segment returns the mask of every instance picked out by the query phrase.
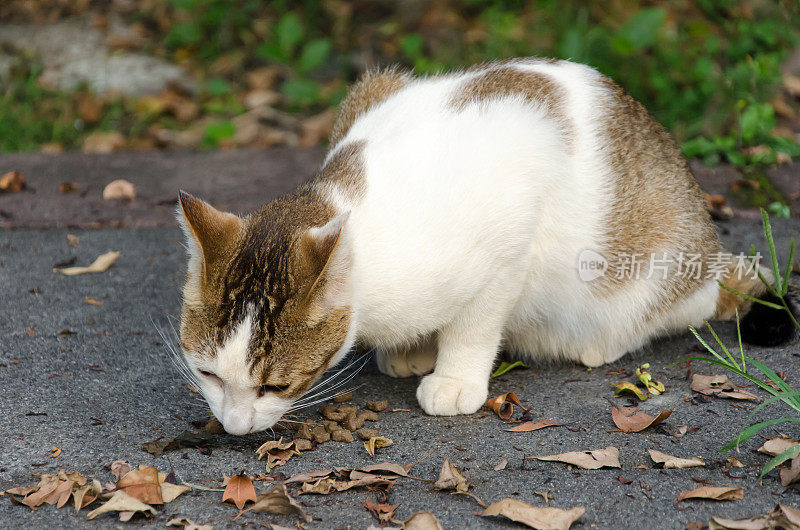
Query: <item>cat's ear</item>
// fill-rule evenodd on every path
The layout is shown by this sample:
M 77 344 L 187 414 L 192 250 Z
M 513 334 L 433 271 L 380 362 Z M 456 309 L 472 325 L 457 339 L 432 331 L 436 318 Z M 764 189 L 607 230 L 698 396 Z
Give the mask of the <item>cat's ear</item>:
M 323 305 L 331 308 L 347 305 L 351 258 L 349 239 L 346 233 L 346 224 L 351 212 L 347 212 L 334 218 L 324 225 L 307 230 L 300 240 L 306 268 L 314 279 L 308 295 L 316 297 Z
M 179 195 L 177 217 L 186 237 L 189 253 L 189 268 L 193 271 L 201 271 L 205 274 L 209 266 L 227 253 L 232 243 L 236 241 L 242 230 L 242 220 L 235 215 L 217 210 L 207 203 L 180 190 Z

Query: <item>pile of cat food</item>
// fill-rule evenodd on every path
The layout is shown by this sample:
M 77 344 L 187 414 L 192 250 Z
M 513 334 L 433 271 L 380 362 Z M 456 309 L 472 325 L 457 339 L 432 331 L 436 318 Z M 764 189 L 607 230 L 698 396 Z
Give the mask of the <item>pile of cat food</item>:
M 293 441 L 298 450 L 307 450 L 312 448 L 312 441 L 319 444 L 331 441 L 350 443 L 354 441 L 354 433 L 363 440 L 381 439 L 377 429 L 365 427 L 365 422 L 378 422 L 378 412 L 384 411 L 388 406 L 388 401 L 368 401 L 364 411 L 355 406 L 344 404 L 353 394 L 338 396 L 335 400 L 338 404 L 325 405 L 319 408 L 319 414 L 324 418 L 320 421 L 308 419 L 301 423 L 285 422 L 283 426 L 294 431 Z

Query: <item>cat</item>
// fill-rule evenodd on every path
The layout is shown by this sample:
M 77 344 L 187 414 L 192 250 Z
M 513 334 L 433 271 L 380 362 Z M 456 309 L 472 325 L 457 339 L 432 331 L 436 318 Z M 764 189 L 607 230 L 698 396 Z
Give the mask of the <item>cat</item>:
M 180 336 L 186 361 L 213 413 L 229 433 L 240 435 L 270 428 L 332 367 L 357 344 L 376 350 L 379 370 L 393 377 L 423 376 L 416 393 L 421 408 L 430 415 L 472 414 L 485 404 L 492 365 L 501 349 L 520 357 L 568 360 L 595 367 L 615 360 L 658 336 L 712 319 L 730 319 L 747 311 L 751 303 L 720 288 L 716 279 L 743 293 L 761 297 L 765 288 L 753 274 L 736 274 L 734 263 L 714 263 L 722 252 L 701 192 L 675 142 L 645 109 L 613 82 L 588 66 L 565 61 L 524 58 L 479 65 L 465 70 L 419 78 L 395 68 L 368 72 L 351 87 L 339 110 L 324 163 L 314 179 L 244 218 L 223 212 L 181 191 L 177 215 L 188 241 L 188 272 L 183 294 Z M 700 275 L 680 273 L 687 256 L 704 269 Z M 717 277 L 709 277 L 705 269 L 714 267 Z M 759 318 L 775 319 L 770 309 Z

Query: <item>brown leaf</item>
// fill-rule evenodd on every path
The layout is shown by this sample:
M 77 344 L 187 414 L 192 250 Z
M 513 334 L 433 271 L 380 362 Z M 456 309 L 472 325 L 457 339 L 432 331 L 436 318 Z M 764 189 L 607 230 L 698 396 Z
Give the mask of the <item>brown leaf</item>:
M 403 523 L 403 530 L 443 530 L 443 528 L 433 513 L 426 511 L 418 512 L 413 515 Z
M 295 442 L 282 443 L 282 436 L 279 440 L 266 442 L 259 447 L 256 451 L 259 460 L 263 458 L 266 454 L 268 458 L 266 470 L 269 474 L 272 468 L 286 464 L 291 457 L 301 453 L 297 450 Z
M 682 492 L 677 499 L 677 503 L 689 499 L 704 499 L 724 501 L 725 500 L 738 500 L 743 498 L 743 488 L 729 487 L 703 486 L 692 490 Z
M 671 415 L 672 410 L 662 410 L 657 417 L 653 417 L 643 412 L 637 407 L 622 407 L 612 406 L 612 418 L 616 426 L 623 432 L 628 433 L 639 432 L 649 427 L 658 425 Z
M 213 526 L 209 524 L 210 525 L 200 525 L 185 517 L 179 518 L 174 518 L 168 521 L 166 524 L 167 527 L 177 527 L 183 530 L 213 530 Z
M 230 478 L 223 494 L 222 502 L 232 501 L 236 505 L 238 509 L 242 510 L 247 501 L 256 501 L 257 498 L 255 490 L 251 480 L 247 475 L 239 474 Z
M 617 448 L 610 446 L 604 449 L 588 451 L 577 451 L 539 457 L 531 456 L 526 459 L 535 459 L 545 461 L 554 461 L 566 463 L 585 469 L 599 469 L 605 467 L 616 468 L 620 468 L 619 457 L 619 452 Z
M 47 474 L 41 476 L 35 490 L 24 497 L 20 502 L 34 509 L 44 503 L 52 504 L 56 502 L 59 494 L 56 491 L 61 482 L 57 475 Z
M 94 510 L 88 513 L 86 519 L 90 520 L 102 514 L 110 512 L 130 512 L 134 513 L 138 512 L 147 513 L 155 517 L 157 511 L 152 507 L 130 496 L 123 491 L 116 491 L 109 500 Z M 119 519 L 123 520 L 122 513 Z M 130 519 L 129 515 L 125 520 Z
M 505 459 L 501 459 L 494 467 L 494 471 L 499 471 L 505 469 L 508 463 L 509 462 Z
M 391 505 L 383 503 L 374 504 L 371 499 L 367 499 L 364 503 L 364 507 L 371 513 L 375 515 L 379 521 L 383 524 L 390 522 L 394 517 L 394 513 L 399 505 Z
M 334 472 L 333 470 L 320 470 L 316 471 L 312 471 L 295 475 L 284 481 L 284 483 L 309 482 L 316 480 L 320 478 L 327 477 L 331 476 Z
M 84 301 L 88 304 L 96 306 L 102 306 L 104 302 L 85 296 Z
M 300 504 L 297 503 L 288 493 L 284 485 L 279 483 L 270 490 L 254 499 L 256 503 L 249 509 L 253 511 L 287 515 L 297 515 L 307 522 L 312 522 L 312 517 L 305 512 Z
M 800 477 L 800 457 L 794 457 L 790 462 L 790 466 L 786 468 L 781 469 L 780 472 L 781 485 L 786 487 L 797 481 Z
M 800 530 L 800 511 L 785 505 L 778 505 L 771 511 L 764 515 L 753 518 L 733 520 L 715 517 L 711 517 L 710 522 L 715 530 L 765 530 L 779 528 L 786 530 Z
M 779 455 L 800 442 L 796 438 L 776 437 L 765 442 L 758 450 L 759 452 L 773 456 Z
M 513 405 L 515 404 L 525 410 L 514 392 L 511 392 L 492 398 L 487 401 L 486 406 L 492 410 L 504 421 L 509 420 L 513 414 Z
M 541 530 L 568 530 L 572 524 L 585 513 L 584 507 L 576 507 L 568 510 L 546 507 L 542 508 L 534 507 L 522 501 L 507 498 L 491 504 L 479 516 L 496 516 L 500 515 L 517 522 L 525 524 L 529 527 Z
M 86 484 L 76 489 L 73 493 L 73 505 L 74 503 L 76 513 L 80 511 L 83 507 L 87 506 L 96 500 L 102 491 L 102 486 L 98 480 L 94 479 L 91 484 Z
M 159 474 L 156 468 L 149 466 L 139 466 L 138 468 L 130 471 L 119 480 L 116 486 L 118 490 L 123 491 L 131 497 L 147 504 L 163 504 L 164 502 L 159 481 Z
M 84 139 L 82 149 L 84 153 L 108 153 L 119 150 L 125 147 L 126 143 L 124 135 L 118 132 L 97 132 L 87 135 Z
M 87 273 L 97 273 L 104 272 L 120 257 L 121 253 L 112 251 L 101 255 L 93 262 L 89 266 L 83 267 L 53 268 L 53 271 L 69 276 Z
M 117 480 L 121 479 L 125 475 L 132 470 L 132 466 L 126 461 L 118 460 L 111 463 L 110 470 Z
M 129 181 L 122 179 L 117 179 L 106 185 L 103 191 L 103 200 L 132 200 L 136 198 L 136 193 L 135 186 Z
M 449 459 L 445 459 L 438 478 L 433 487 L 439 490 L 447 490 L 452 489 L 462 493 L 467 491 L 469 487 L 465 477 L 461 474 L 457 467 L 449 462 Z
M 365 466 L 356 470 L 362 472 L 370 474 L 380 474 L 406 477 L 408 476 L 408 472 L 405 467 L 397 463 L 383 462 L 384 463 L 373 464 Z
M 705 466 L 704 461 L 698 456 L 690 458 L 681 458 L 669 455 L 652 449 L 648 449 L 651 458 L 654 462 L 663 464 L 665 469 L 677 468 L 679 469 Z
M 376 437 L 372 437 L 364 443 L 364 447 L 370 456 L 375 456 L 376 449 L 384 448 L 389 446 L 393 444 L 393 441 L 386 437 L 382 436 L 378 436 Z
M 692 382 L 690 386 L 691 390 L 705 395 L 723 398 L 746 400 L 759 400 L 757 396 L 747 391 L 739 389 L 729 381 L 727 375 L 713 375 L 709 376 L 698 374 L 693 374 Z
M 24 190 L 26 186 L 26 182 L 22 174 L 18 171 L 11 171 L 0 176 L 0 192 L 12 193 L 16 193 Z
M 174 500 L 179 496 L 184 493 L 191 490 L 189 486 L 173 484 L 168 482 L 162 482 L 161 487 L 161 492 L 164 503 L 168 503 Z
M 732 467 L 741 468 L 747 467 L 743 463 L 736 458 L 734 457 L 730 457 L 726 460 L 726 464 Z
M 540 419 L 535 421 L 528 421 L 510 428 L 503 430 L 511 432 L 529 432 L 537 430 L 548 427 L 558 426 L 557 422 L 549 419 Z

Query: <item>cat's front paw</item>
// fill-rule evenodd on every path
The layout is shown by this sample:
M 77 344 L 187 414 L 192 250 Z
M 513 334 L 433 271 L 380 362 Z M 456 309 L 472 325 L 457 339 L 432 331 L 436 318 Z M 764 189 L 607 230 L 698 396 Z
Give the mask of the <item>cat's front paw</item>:
M 433 370 L 436 359 L 436 352 L 422 349 L 413 349 L 411 350 L 391 353 L 382 351 L 378 351 L 376 359 L 379 370 L 383 373 L 392 377 L 408 377 L 416 375 L 423 375 L 429 373 Z
M 417 390 L 417 398 L 420 405 L 427 414 L 448 416 L 446 415 L 470 414 L 476 412 L 486 402 L 488 395 L 488 381 L 479 382 L 446 377 L 431 373 L 423 378 Z

